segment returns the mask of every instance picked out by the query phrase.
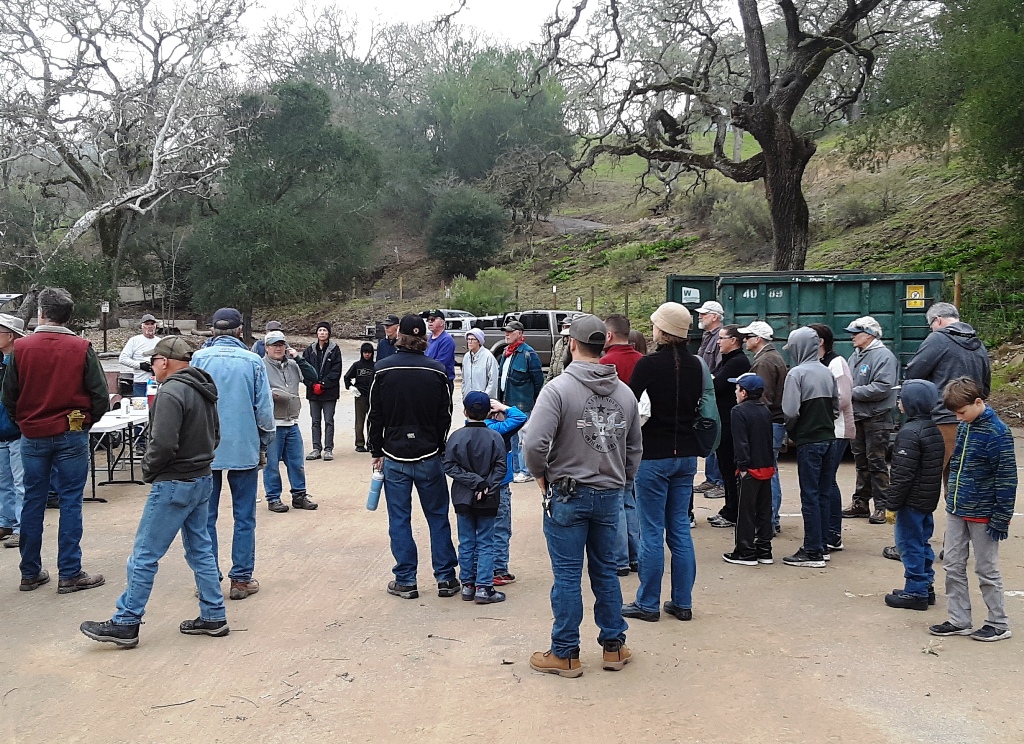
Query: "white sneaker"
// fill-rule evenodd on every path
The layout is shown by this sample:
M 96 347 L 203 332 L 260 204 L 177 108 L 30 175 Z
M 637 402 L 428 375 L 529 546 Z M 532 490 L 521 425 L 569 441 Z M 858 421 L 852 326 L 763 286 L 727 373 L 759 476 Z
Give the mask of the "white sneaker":
M 524 483 L 528 482 L 532 479 L 529 475 L 522 473 L 518 473 L 514 475 L 513 482 L 518 483 Z

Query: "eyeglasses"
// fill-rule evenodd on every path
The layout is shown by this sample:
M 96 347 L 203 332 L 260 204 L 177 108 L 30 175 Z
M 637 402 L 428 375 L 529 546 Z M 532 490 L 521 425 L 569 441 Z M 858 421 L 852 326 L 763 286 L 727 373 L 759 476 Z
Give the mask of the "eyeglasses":
M 158 361 L 167 361 L 167 358 L 162 356 L 154 356 L 152 357 L 151 358 L 151 364 Z

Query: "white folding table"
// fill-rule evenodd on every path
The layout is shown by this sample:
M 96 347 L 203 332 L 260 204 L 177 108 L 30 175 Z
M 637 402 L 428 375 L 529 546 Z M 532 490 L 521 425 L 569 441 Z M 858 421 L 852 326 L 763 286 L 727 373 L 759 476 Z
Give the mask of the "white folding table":
M 112 484 L 143 484 L 135 475 L 135 430 L 139 425 L 148 426 L 148 410 L 130 410 L 125 415 L 119 410 L 108 412 L 90 428 L 90 468 L 92 495 L 83 500 L 106 503 L 106 499 L 96 497 L 96 486 Z M 103 448 L 106 455 L 107 480 L 96 482 L 96 451 Z M 115 479 L 115 469 L 122 469 L 126 458 L 126 449 L 129 479 Z M 119 446 L 115 439 L 115 433 L 121 433 Z

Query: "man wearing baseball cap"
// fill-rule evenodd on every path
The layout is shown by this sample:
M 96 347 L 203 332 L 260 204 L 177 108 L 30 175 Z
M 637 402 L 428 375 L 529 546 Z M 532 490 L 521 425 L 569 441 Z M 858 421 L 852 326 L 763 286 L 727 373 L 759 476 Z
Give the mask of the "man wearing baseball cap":
M 406 599 L 418 598 L 417 570 L 418 556 L 411 525 L 412 489 L 415 485 L 430 534 L 432 566 L 440 597 L 454 597 L 462 587 L 456 576 L 457 557 L 452 540 L 449 516 L 449 495 L 442 460 L 451 420 L 452 404 L 446 370 L 440 363 L 425 356 L 427 329 L 423 317 L 407 315 L 400 320 L 396 353 L 376 363 L 370 394 L 368 441 L 374 470 L 382 470 L 389 525 L 390 547 L 396 562 L 393 571 L 395 579 L 387 585 L 387 593 Z
M 143 479 L 152 486 L 142 515 L 127 569 L 127 585 L 116 604 L 116 611 L 110 621 L 84 621 L 79 628 L 88 638 L 130 649 L 139 643 L 139 631 L 160 561 L 181 531 L 186 561 L 194 572 L 199 600 L 199 617 L 181 622 L 179 629 L 183 634 L 222 637 L 229 633 L 214 551 L 208 528 L 208 509 L 213 487 L 211 464 L 220 438 L 217 388 L 210 374 L 189 365 L 194 350 L 182 336 L 169 336 L 160 340 L 150 353 L 154 377 L 162 385 L 149 411 L 151 436 L 142 463 Z
M 152 373 L 148 353 L 152 350 L 157 327 L 157 319 L 151 314 L 145 314 L 141 320 L 141 333 L 131 337 L 126 343 L 121 352 L 118 359 L 123 375 L 130 375 L 133 379 L 133 385 L 131 397 L 145 397 L 147 393 L 147 385 Z M 146 441 L 143 427 L 137 427 L 136 434 L 135 447 L 140 456 L 144 453 L 146 446 Z
M 591 314 L 575 319 L 570 328 L 570 348 L 574 362 L 555 380 L 541 391 L 524 439 L 524 453 L 527 466 L 541 490 L 545 510 L 543 526 L 554 577 L 551 599 L 554 621 L 549 649 L 532 654 L 529 665 L 535 670 L 567 677 L 580 677 L 580 625 L 583 615 L 581 579 L 585 554 L 595 601 L 594 617 L 600 629 L 598 640 L 603 649 L 603 669 L 620 671 L 632 656 L 625 644 L 626 623 L 622 615 L 622 592 L 616 572 L 618 526 L 626 489 L 632 484 L 641 461 L 642 445 L 637 400 L 632 391 L 618 379 L 614 366 L 599 364 L 606 338 L 605 323 Z
M 265 347 L 266 343 L 265 338 L 256 340 L 250 350 L 262 358 L 265 357 L 266 351 Z M 273 331 L 282 331 L 283 329 L 280 322 L 272 320 L 267 322 L 265 326 L 265 333 L 268 334 Z
M 259 591 L 259 583 L 253 577 L 255 562 L 256 499 L 260 466 L 266 464 L 266 451 L 276 434 L 272 396 L 263 361 L 241 342 L 243 318 L 236 308 L 221 308 L 214 313 L 211 323 L 212 337 L 210 343 L 193 354 L 192 366 L 205 371 L 213 378 L 219 392 L 217 404 L 222 436 L 211 465 L 213 473 L 213 492 L 210 500 L 208 525 L 214 556 L 218 558 L 218 539 L 216 526 L 221 491 L 225 473 L 231 493 L 234 524 L 232 542 L 232 565 L 228 575 L 231 582 L 230 599 L 241 600 Z
M 394 314 L 388 314 L 381 322 L 384 329 L 384 337 L 378 341 L 376 352 L 376 361 L 380 361 L 390 356 L 396 352 L 396 344 L 400 320 L 398 316 Z
M 855 437 L 851 443 L 851 449 L 854 455 L 857 477 L 852 504 L 841 512 L 844 518 L 868 517 L 871 524 L 884 524 L 889 476 L 886 454 L 893 425 L 892 413 L 897 397 L 898 362 L 895 356 L 883 343 L 881 326 L 872 316 L 855 319 L 845 330 L 850 334 L 855 349 L 849 360 L 853 381 L 852 397 L 855 428 Z M 869 508 L 873 499 L 874 511 Z
M 449 392 L 453 391 L 455 374 L 455 343 L 453 338 L 445 329 L 445 317 L 442 310 L 433 309 L 426 312 L 427 324 L 429 332 L 427 349 L 425 353 L 428 358 L 434 359 L 444 366 L 448 380 Z
M 775 456 L 775 471 L 771 480 L 773 528 L 776 535 L 780 530 L 780 520 L 779 515 L 782 498 L 782 493 L 778 470 L 778 454 L 785 441 L 786 433 L 782 407 L 782 393 L 788 368 L 783 358 L 772 342 L 774 338 L 774 329 L 766 322 L 758 320 L 738 330 L 746 335 L 745 346 L 747 351 L 754 353 L 751 372 L 760 376 L 764 384 L 764 389 L 761 400 L 768 408 L 772 415 L 773 445 Z
M 698 326 L 703 332 L 698 354 L 713 373 L 721 362 L 721 353 L 718 342 L 719 334 L 724 318 L 724 307 L 716 301 L 710 300 L 703 303 L 695 312 L 698 317 Z M 705 460 L 705 481 L 694 487 L 694 491 L 705 493 L 705 498 L 725 498 L 724 480 L 718 462 L 717 454 L 713 451 Z M 728 426 L 727 421 L 722 426 Z
M 573 319 L 570 315 L 562 320 L 560 334 L 553 347 L 548 371 L 545 376 L 545 383 L 550 382 L 561 374 L 566 366 L 572 361 L 571 356 L 568 351 L 569 337 L 569 329 Z
M 517 408 L 529 417 L 544 384 L 542 367 L 538 353 L 524 340 L 524 326 L 520 321 L 512 320 L 507 322 L 503 328 L 505 336 L 506 346 L 499 361 L 498 399 L 503 403 Z M 523 459 L 521 434 L 517 433 L 512 440 L 514 483 L 527 483 L 531 479 Z
M 24 498 L 24 474 L 21 457 L 21 432 L 4 407 L 0 405 L 0 540 L 5 548 L 17 548 L 20 544 L 20 524 Z M 24 321 L 14 316 L 0 313 L 0 355 L 2 359 L 0 366 L 0 387 L 16 339 L 24 336 Z

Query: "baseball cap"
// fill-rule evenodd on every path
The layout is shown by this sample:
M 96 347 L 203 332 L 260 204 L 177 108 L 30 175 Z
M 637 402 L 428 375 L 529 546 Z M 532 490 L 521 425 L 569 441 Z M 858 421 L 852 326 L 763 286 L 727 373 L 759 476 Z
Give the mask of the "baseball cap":
M 0 325 L 14 333 L 14 334 L 22 337 L 26 335 L 24 331 L 24 322 L 21 318 L 0 312 Z
M 574 319 L 571 325 L 569 333 L 570 337 L 575 339 L 580 342 L 590 344 L 604 344 L 607 337 L 607 331 L 604 322 L 596 316 L 592 315 L 584 315 Z
M 144 314 L 141 319 L 141 323 L 154 322 L 154 323 L 158 320 L 151 314 Z
M 714 313 L 724 317 L 724 308 L 719 302 L 710 300 L 705 302 L 695 311 L 697 314 Z
M 269 332 L 272 331 L 279 331 L 283 330 L 281 323 L 277 321 L 267 321 L 265 328 L 265 331 Z
M 380 322 L 386 327 L 400 324 L 400 319 L 397 315 L 393 314 L 389 314 Z
M 479 391 L 473 391 L 464 397 L 464 407 L 467 413 L 473 418 L 477 420 L 485 419 L 490 410 L 490 398 L 486 393 Z
M 728 382 L 737 384 L 743 389 L 748 392 L 757 393 L 763 392 L 765 386 L 763 379 L 760 375 L 754 373 L 748 372 L 742 374 L 736 378 L 728 378 Z
M 749 336 L 755 336 L 768 341 L 773 340 L 774 334 L 773 328 L 766 322 L 758 320 L 751 323 L 747 326 L 738 329 L 739 333 Z
M 193 348 L 184 338 L 178 335 L 172 335 L 162 338 L 152 350 L 146 355 L 151 357 L 158 356 L 180 361 L 190 361 L 193 353 Z
M 425 319 L 442 318 L 442 320 L 445 316 L 442 310 L 438 309 L 431 309 L 424 312 Z
M 269 332 L 265 335 L 263 340 L 265 345 L 271 345 L 279 343 L 286 343 L 286 338 L 283 332 L 279 330 L 274 330 Z
M 506 323 L 503 328 L 503 331 L 507 332 L 516 331 L 525 331 L 524 325 L 518 321 L 514 320 Z
M 879 323 L 871 316 L 865 316 L 852 321 L 844 330 L 849 333 L 854 334 L 863 332 L 873 336 L 879 339 L 882 337 L 882 329 Z
M 424 319 L 418 316 L 409 314 L 404 316 L 400 321 L 399 326 L 399 334 L 421 337 L 426 335 L 426 325 Z
M 237 309 L 228 307 L 218 309 L 214 314 L 211 320 L 211 327 L 218 330 L 230 330 L 238 328 L 242 326 L 243 322 L 242 314 Z

